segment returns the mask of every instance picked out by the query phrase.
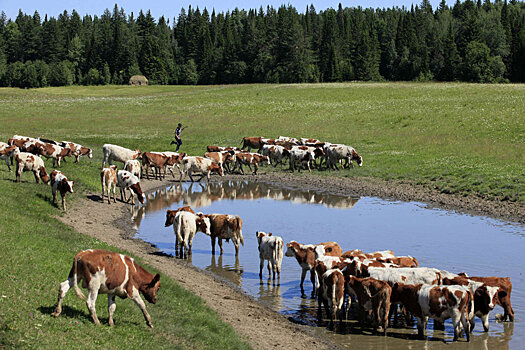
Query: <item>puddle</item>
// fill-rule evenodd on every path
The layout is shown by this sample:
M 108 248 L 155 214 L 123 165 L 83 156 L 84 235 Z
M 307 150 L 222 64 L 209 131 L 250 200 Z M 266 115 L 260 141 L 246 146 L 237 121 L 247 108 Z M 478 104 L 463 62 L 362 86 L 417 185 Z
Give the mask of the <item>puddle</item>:
M 246 245 L 240 249 L 239 259 L 234 258 L 234 244 L 224 242 L 224 256 L 212 255 L 210 238 L 199 232 L 193 243 L 192 264 L 227 279 L 264 304 L 288 317 L 291 321 L 315 327 L 315 331 L 344 347 L 359 346 L 360 349 L 451 348 L 499 349 L 520 348 L 525 341 L 525 324 L 520 322 L 520 317 L 525 311 L 525 282 L 522 271 L 525 243 L 525 226 L 483 217 L 460 214 L 451 211 L 429 208 L 424 203 L 388 201 L 372 197 L 352 198 L 311 191 L 298 191 L 258 182 L 238 181 L 224 181 L 219 183 L 176 185 L 147 194 L 145 206 L 134 211 L 133 218 L 137 231 L 137 237 L 154 244 L 164 253 L 174 254 L 174 236 L 172 227 L 164 228 L 166 210 L 188 205 L 197 211 L 239 215 L 243 220 L 243 234 Z M 421 266 L 435 267 L 453 272 L 466 272 L 470 275 L 491 276 L 510 276 L 513 283 L 512 302 L 516 315 L 515 323 L 496 323 L 495 314 L 504 312 L 498 305 L 490 315 L 490 332 L 484 333 L 479 318 L 469 345 L 462 340 L 452 344 L 453 330 L 449 319 L 446 323 L 445 332 L 432 330 L 432 321 L 427 328 L 427 341 L 416 340 L 417 330 L 403 327 L 388 328 L 387 337 L 372 335 L 369 330 L 361 330 L 354 320 L 350 320 L 339 335 L 327 330 L 322 324 L 318 327 L 316 313 L 317 302 L 310 299 L 301 299 L 299 286 L 301 270 L 294 258 L 283 257 L 280 285 L 274 285 L 264 276 L 262 284 L 259 279 L 259 262 L 255 232 L 259 230 L 281 236 L 286 243 L 293 240 L 303 243 L 318 243 L 324 241 L 337 241 L 344 251 L 357 248 L 366 251 L 390 249 L 398 255 L 411 255 L 417 258 Z M 304 292 L 309 296 L 312 288 L 307 275 Z

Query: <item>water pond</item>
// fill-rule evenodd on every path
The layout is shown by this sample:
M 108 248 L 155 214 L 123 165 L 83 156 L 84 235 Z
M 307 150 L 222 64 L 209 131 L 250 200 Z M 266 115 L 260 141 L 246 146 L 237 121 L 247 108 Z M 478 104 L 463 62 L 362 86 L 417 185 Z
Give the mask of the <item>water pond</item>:
M 133 211 L 138 238 L 154 244 L 166 254 L 174 254 L 174 236 L 172 227 L 164 228 L 166 210 L 188 205 L 197 211 L 240 215 L 243 220 L 243 233 L 245 244 L 236 260 L 232 243 L 224 243 L 225 251 L 223 256 L 211 254 L 210 238 L 199 232 L 194 241 L 191 263 L 230 281 L 261 302 L 288 317 L 291 321 L 314 326 L 314 331 L 345 347 L 380 349 L 432 348 L 519 349 L 525 344 L 525 324 L 520 321 L 525 311 L 525 279 L 523 275 L 523 261 L 525 249 L 525 226 L 428 207 L 423 203 L 391 201 L 371 197 L 353 198 L 317 192 L 293 190 L 259 182 L 239 181 L 224 181 L 219 183 L 174 185 L 148 194 L 145 205 Z M 286 243 L 292 240 L 307 244 L 328 241 L 337 241 L 345 251 L 358 248 L 365 252 L 390 249 L 398 255 L 411 255 L 417 258 L 421 266 L 435 267 L 453 272 L 465 272 L 474 276 L 510 276 L 513 283 L 512 302 L 516 315 L 515 322 L 495 322 L 496 314 L 504 312 L 498 305 L 490 315 L 490 331 L 485 334 L 478 318 L 471 342 L 467 345 L 464 340 L 451 344 L 453 330 L 449 319 L 444 332 L 433 331 L 431 321 L 426 329 L 427 341 L 416 339 L 417 331 L 406 327 L 389 328 L 386 337 L 373 335 L 366 331 L 362 332 L 353 319 L 341 333 L 335 333 L 318 324 L 316 316 L 316 302 L 311 299 L 302 299 L 299 286 L 301 270 L 295 259 L 284 256 L 280 284 L 273 284 L 264 276 L 262 281 L 258 277 L 259 265 L 256 231 L 271 232 L 282 237 Z M 312 288 L 307 276 L 305 290 L 308 296 Z

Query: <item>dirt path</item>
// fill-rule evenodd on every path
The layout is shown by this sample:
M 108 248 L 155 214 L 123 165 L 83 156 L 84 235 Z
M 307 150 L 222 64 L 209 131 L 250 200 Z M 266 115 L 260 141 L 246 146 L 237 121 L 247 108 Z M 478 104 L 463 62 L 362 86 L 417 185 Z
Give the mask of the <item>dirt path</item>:
M 133 238 L 134 232 L 131 221 L 130 206 L 119 202 L 109 205 L 100 203 L 100 193 L 90 194 L 73 204 L 67 215 L 58 218 L 79 232 L 93 237 L 112 245 L 128 251 L 172 278 L 188 290 L 204 299 L 208 306 L 215 310 L 225 322 L 229 323 L 256 349 L 284 348 L 303 349 L 314 345 L 317 349 L 338 348 L 336 344 L 329 344 L 314 335 L 312 328 L 291 323 L 284 316 L 261 305 L 232 285 L 213 276 L 207 272 L 196 268 L 178 259 L 159 253 L 157 249 L 146 242 Z M 434 191 L 397 182 L 363 179 L 351 179 L 315 176 L 300 176 L 284 173 L 269 173 L 253 177 L 249 176 L 251 180 L 277 184 L 293 188 L 307 189 L 351 196 L 375 196 L 383 198 L 408 201 L 422 201 L 434 206 L 525 223 L 525 207 L 515 203 L 493 202 L 473 197 L 463 197 L 447 195 Z M 142 187 L 146 191 L 168 185 L 172 181 L 149 181 L 143 180 Z M 224 178 L 236 179 L 247 178 L 233 175 Z

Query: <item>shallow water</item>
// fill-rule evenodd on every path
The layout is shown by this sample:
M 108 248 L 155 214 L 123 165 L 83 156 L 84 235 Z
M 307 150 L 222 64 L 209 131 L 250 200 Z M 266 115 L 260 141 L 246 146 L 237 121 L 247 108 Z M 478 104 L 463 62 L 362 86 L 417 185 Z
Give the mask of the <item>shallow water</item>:
M 239 259 L 234 258 L 234 244 L 224 242 L 224 255 L 211 255 L 210 238 L 198 232 L 193 244 L 191 261 L 194 265 L 228 279 L 261 302 L 287 316 L 291 321 L 314 326 L 316 331 L 343 346 L 376 349 L 430 348 L 495 349 L 522 348 L 525 343 L 525 324 L 520 322 L 520 317 L 525 311 L 525 282 L 522 271 L 525 242 L 525 225 L 507 223 L 489 218 L 460 214 L 451 211 L 428 208 L 424 203 L 388 201 L 373 197 L 351 198 L 310 191 L 297 191 L 258 182 L 238 181 L 225 181 L 221 183 L 174 186 L 148 194 L 145 206 L 134 211 L 133 216 L 138 233 L 136 237 L 155 244 L 163 253 L 174 254 L 174 236 L 172 227 L 164 228 L 166 209 L 175 209 L 183 205 L 189 205 L 197 211 L 240 215 L 243 220 L 243 234 L 246 245 L 240 249 Z M 284 256 L 280 284 L 274 285 L 268 278 L 266 266 L 262 283 L 258 277 L 259 265 L 256 231 L 271 232 L 282 237 L 286 244 L 290 240 L 311 244 L 327 241 L 337 241 L 345 251 L 358 248 L 365 252 L 390 249 L 398 255 L 411 255 L 417 258 L 421 266 L 435 267 L 453 272 L 465 272 L 473 276 L 510 276 L 513 284 L 512 302 L 516 315 L 515 322 L 496 323 L 495 314 L 504 312 L 498 305 L 490 315 L 490 332 L 484 333 L 479 318 L 469 345 L 463 339 L 451 345 L 453 330 L 449 319 L 446 323 L 445 332 L 432 330 L 432 321 L 426 328 L 427 341 L 416 339 L 417 332 L 414 328 L 400 327 L 389 328 L 386 337 L 371 334 L 370 330 L 361 330 L 354 320 L 349 320 L 338 334 L 327 330 L 323 322 L 319 327 L 316 316 L 316 302 L 311 299 L 301 299 L 299 286 L 301 270 L 295 259 Z M 312 288 L 308 275 L 305 281 L 305 291 L 308 296 Z

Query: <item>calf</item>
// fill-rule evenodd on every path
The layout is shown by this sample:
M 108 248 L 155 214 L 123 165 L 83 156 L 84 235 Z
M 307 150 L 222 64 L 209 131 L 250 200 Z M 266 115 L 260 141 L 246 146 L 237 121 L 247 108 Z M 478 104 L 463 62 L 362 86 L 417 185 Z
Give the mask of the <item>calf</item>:
M 358 278 L 347 274 L 345 277 L 346 284 L 345 285 L 347 292 L 356 298 L 363 317 L 366 314 L 374 316 L 375 326 L 383 329 L 384 334 L 386 335 L 386 330 L 388 327 L 388 316 L 390 308 L 390 301 L 392 290 L 389 284 L 383 281 L 372 278 Z
M 258 246 L 260 262 L 260 271 L 259 276 L 262 280 L 262 272 L 265 260 L 268 260 L 268 265 L 267 265 L 269 274 L 275 281 L 275 276 L 277 271 L 278 279 L 280 279 L 280 275 L 281 267 L 283 256 L 283 249 L 284 243 L 281 237 L 276 236 L 272 236 L 272 233 L 267 233 L 259 231 L 255 233 L 258 241 Z
M 116 196 L 115 194 L 117 182 L 117 165 L 111 165 L 110 167 L 102 169 L 100 174 L 101 180 L 102 192 L 101 199 L 103 203 L 104 193 L 107 193 L 108 204 L 110 204 L 110 190 L 113 189 L 113 198 L 116 203 Z
M 209 214 L 205 216 L 209 218 L 211 225 L 211 236 L 212 254 L 215 254 L 215 240 L 218 239 L 218 244 L 220 248 L 220 254 L 223 255 L 223 248 L 222 241 L 224 238 L 227 242 L 231 239 L 235 247 L 235 256 L 238 256 L 239 252 L 239 242 L 244 246 L 244 239 L 242 233 L 242 219 L 238 216 L 234 215 L 216 214 Z
M 127 160 L 124 165 L 124 170 L 127 170 L 138 178 L 140 179 L 141 177 L 141 165 L 139 161 L 135 159 L 131 160 Z
M 190 206 L 183 206 L 185 207 L 181 207 L 176 210 L 167 210 L 166 215 L 165 227 L 169 227 L 169 226 L 173 225 L 176 214 L 181 211 L 186 211 L 195 214 L 195 213 L 193 210 Z
M 138 150 L 131 150 L 120 146 L 109 144 L 104 144 L 102 148 L 103 148 L 103 163 L 102 167 L 104 168 L 107 160 L 111 166 L 113 160 L 123 163 L 127 160 L 136 159 L 140 157 L 141 152 Z
M 16 148 L 13 153 L 16 163 L 16 182 L 21 182 L 21 176 L 22 172 L 27 171 L 32 171 L 35 177 L 36 183 L 40 183 L 40 178 L 46 184 L 48 184 L 50 180 L 45 168 L 43 160 L 39 156 L 31 154 L 32 153 L 21 152 Z
M 190 178 L 192 182 L 194 182 L 193 175 L 196 172 L 201 174 L 201 177 L 197 180 L 200 181 L 206 175 L 208 182 L 211 173 L 217 173 L 221 176 L 223 176 L 223 172 L 221 167 L 216 163 L 209 159 L 202 157 L 197 157 L 190 156 L 186 157 L 182 161 L 183 169 L 181 170 L 180 179 L 179 181 L 182 182 L 182 178 L 186 172 Z
M 403 304 L 407 310 L 413 314 L 418 321 L 418 335 L 423 339 L 427 321 L 427 316 L 441 322 L 448 318 L 452 318 L 454 333 L 454 342 L 458 339 L 462 325 L 465 332 L 467 341 L 470 341 L 470 325 L 468 321 L 473 313 L 474 307 L 474 303 L 472 293 L 468 288 L 461 286 L 439 286 L 420 284 L 416 285 L 395 283 L 392 288 L 391 302 L 399 302 Z
M 135 193 L 140 203 L 143 204 L 144 202 L 144 197 L 140 186 L 140 182 L 139 178 L 132 174 L 128 171 L 124 170 L 119 170 L 117 173 L 117 186 L 120 188 L 121 198 L 128 203 L 129 199 L 127 199 L 126 190 L 130 190 L 130 198 L 133 204 L 135 203 L 133 193 Z
M 71 149 L 73 157 L 74 155 L 75 157 L 75 162 L 78 163 L 81 156 L 88 156 L 89 159 L 93 158 L 92 151 L 92 149 L 88 148 L 76 143 L 68 141 L 61 141 L 58 145 L 62 147 Z
M 62 199 L 62 207 L 65 212 L 66 210 L 65 196 L 68 192 L 73 194 L 73 187 L 74 181 L 68 181 L 67 177 L 60 171 L 56 170 L 53 170 L 50 175 L 53 199 L 53 202 L 56 206 L 56 194 L 57 190 L 59 191 Z
M 306 297 L 303 286 L 307 271 L 310 271 L 310 279 L 312 283 L 313 290 L 312 291 L 312 297 L 315 297 L 316 293 L 315 273 L 314 268 L 315 258 L 315 254 L 314 250 L 317 245 L 306 245 L 300 244 L 295 241 L 292 241 L 287 244 L 287 248 L 285 255 L 289 257 L 295 257 L 302 269 L 300 286 L 302 297 Z M 325 242 L 318 244 L 324 246 L 325 250 L 325 255 L 339 257 L 342 253 L 341 247 L 335 242 Z
M 209 219 L 201 213 L 195 214 L 188 211 L 181 211 L 176 214 L 173 224 L 174 232 L 176 236 L 175 251 L 176 256 L 187 257 L 191 254 L 192 243 L 197 231 L 200 231 L 209 236 L 211 235 L 210 230 L 211 225 Z
M 321 290 L 322 298 L 321 298 L 324 302 L 326 312 L 330 319 L 329 328 L 333 328 L 335 319 L 339 319 L 342 326 L 344 311 L 343 304 L 344 306 L 345 288 L 345 280 L 341 270 L 337 269 L 331 269 L 324 273 L 321 278 L 322 278 Z
M 95 305 L 98 294 L 108 294 L 109 325 L 114 326 L 113 314 L 116 308 L 115 296 L 122 298 L 131 298 L 141 310 L 148 326 L 153 328 L 151 318 L 146 309 L 144 302 L 140 296 L 142 293 L 148 302 L 155 304 L 157 299 L 157 294 L 160 287 L 160 274 L 153 275 L 137 264 L 133 258 L 125 255 L 104 250 L 88 250 L 77 252 L 74 258 L 72 267 L 67 280 L 61 283 L 59 289 L 57 306 L 52 315 L 57 318 L 61 313 L 63 300 L 70 288 L 74 288 L 76 295 L 85 301 L 85 296 L 79 288 L 78 283 L 82 281 L 82 287 L 88 289 L 88 295 L 86 303 L 94 323 L 100 327 L 100 322 L 97 316 Z

